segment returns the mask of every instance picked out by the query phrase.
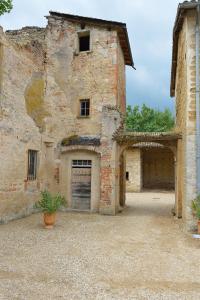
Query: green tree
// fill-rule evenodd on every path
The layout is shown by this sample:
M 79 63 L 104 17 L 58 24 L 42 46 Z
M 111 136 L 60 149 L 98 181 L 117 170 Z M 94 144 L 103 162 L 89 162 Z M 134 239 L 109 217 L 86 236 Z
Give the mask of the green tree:
M 3 15 L 5 13 L 9 13 L 12 9 L 13 7 L 12 0 L 0 0 L 0 15 Z
M 130 131 L 143 132 L 163 132 L 172 130 L 174 126 L 175 121 L 172 113 L 168 108 L 163 111 L 151 108 L 143 104 L 141 108 L 139 106 L 135 106 L 131 107 L 130 104 L 127 108 L 126 115 L 126 129 Z

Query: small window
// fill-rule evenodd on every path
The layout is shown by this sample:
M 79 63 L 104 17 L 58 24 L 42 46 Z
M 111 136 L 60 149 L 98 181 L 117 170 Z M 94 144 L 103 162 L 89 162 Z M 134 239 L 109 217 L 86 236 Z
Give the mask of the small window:
M 91 168 L 92 164 L 92 161 L 90 160 L 73 160 L 72 163 L 72 167 L 75 168 Z
M 86 117 L 90 115 L 90 100 L 88 99 L 82 99 L 84 100 L 80 100 L 80 116 L 82 117 Z
M 82 52 L 86 51 L 90 51 L 90 33 L 88 32 L 83 32 L 79 33 L 79 51 Z
M 30 180 L 35 180 L 37 177 L 37 165 L 38 155 L 38 151 L 32 150 L 28 150 L 28 172 L 27 179 Z
M 129 181 L 129 172 L 126 172 L 126 180 Z

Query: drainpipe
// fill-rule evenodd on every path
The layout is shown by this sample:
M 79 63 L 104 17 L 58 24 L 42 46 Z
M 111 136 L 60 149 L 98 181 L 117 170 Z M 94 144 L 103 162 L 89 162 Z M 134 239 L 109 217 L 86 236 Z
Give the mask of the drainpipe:
M 196 33 L 195 31 L 196 39 L 196 155 L 197 165 L 196 163 L 197 169 L 197 181 L 196 185 L 197 189 L 197 193 L 199 196 L 200 192 L 200 81 L 199 83 L 200 75 L 200 64 L 199 60 L 200 56 L 199 57 L 200 51 L 200 44 L 199 46 L 200 40 L 200 27 L 199 29 L 200 23 L 200 3 L 198 0 L 197 6 L 196 25 Z

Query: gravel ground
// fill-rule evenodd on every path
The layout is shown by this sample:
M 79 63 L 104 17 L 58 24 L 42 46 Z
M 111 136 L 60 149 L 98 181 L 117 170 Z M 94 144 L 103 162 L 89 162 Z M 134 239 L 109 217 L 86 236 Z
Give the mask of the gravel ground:
M 128 206 L 122 213 L 115 217 L 75 213 L 59 213 L 57 217 L 57 224 L 53 230 L 44 229 L 42 223 L 42 215 L 38 214 L 0 226 L 0 299 L 38 300 L 43 299 L 77 299 L 118 299 L 122 300 L 131 299 L 171 299 L 192 299 L 196 300 L 200 299 L 200 240 L 193 240 L 189 235 L 185 235 L 180 229 L 181 221 L 176 220 L 170 215 L 174 202 L 174 195 L 170 193 L 142 193 L 140 194 L 127 194 Z

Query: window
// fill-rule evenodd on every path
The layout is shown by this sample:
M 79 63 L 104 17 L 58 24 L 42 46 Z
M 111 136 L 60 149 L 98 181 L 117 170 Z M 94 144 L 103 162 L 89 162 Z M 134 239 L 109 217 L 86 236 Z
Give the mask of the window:
M 80 32 L 79 35 L 79 52 L 88 51 L 90 51 L 90 33 L 88 32 Z
M 126 180 L 129 181 L 129 172 L 126 172 Z
M 80 100 L 80 116 L 82 117 L 86 117 L 90 115 L 90 100 L 88 99 L 82 99 L 84 100 Z
M 38 155 L 38 151 L 32 150 L 28 150 L 28 172 L 27 179 L 30 180 L 35 180 L 37 176 L 37 165 Z
M 92 164 L 92 161 L 90 160 L 73 160 L 72 163 L 72 167 L 75 168 L 91 168 Z

